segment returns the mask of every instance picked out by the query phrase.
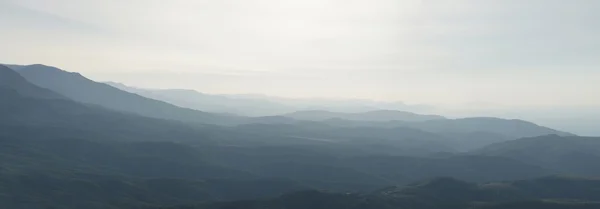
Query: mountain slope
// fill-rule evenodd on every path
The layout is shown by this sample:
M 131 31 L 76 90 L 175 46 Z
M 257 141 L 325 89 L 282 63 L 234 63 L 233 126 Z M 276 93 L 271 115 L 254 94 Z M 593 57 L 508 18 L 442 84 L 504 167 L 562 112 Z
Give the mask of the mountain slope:
M 354 147 L 363 152 L 375 154 L 414 156 L 421 156 L 441 152 L 455 152 L 454 143 L 446 138 L 436 134 L 415 129 L 403 127 L 392 128 L 372 127 L 344 127 L 330 126 L 317 122 L 309 122 L 305 123 L 300 122 L 293 124 L 251 124 L 238 126 L 235 130 L 251 134 L 270 134 L 292 138 L 301 139 L 330 144 L 331 146 L 346 147 Z
M 495 142 L 526 137 L 540 136 L 544 135 L 553 134 L 563 135 L 567 136 L 572 134 L 537 125 L 528 121 L 503 119 L 499 118 L 479 117 L 455 119 L 447 119 L 441 116 L 431 115 L 421 115 L 408 112 L 384 110 L 359 113 L 342 113 L 314 110 L 316 111 L 301 111 L 284 115 L 283 116 L 300 120 L 318 121 L 332 126 L 351 127 L 385 127 L 389 128 L 402 127 L 407 127 L 437 134 L 465 142 L 465 147 L 475 148 Z M 478 146 L 470 146 L 467 139 L 476 138 L 476 137 L 483 138 L 478 141 L 472 141 Z
M 438 133 L 463 133 L 484 132 L 500 134 L 516 138 L 540 136 L 551 134 L 564 135 L 572 135 L 572 134 L 555 130 L 526 121 L 520 120 L 513 120 L 497 118 L 481 117 L 475 117 L 473 118 L 452 119 L 446 120 L 433 120 L 408 124 L 407 126 L 427 131 Z
M 500 182 L 484 184 L 474 184 L 450 178 L 437 178 L 427 181 L 412 184 L 402 188 L 395 187 L 387 188 L 370 194 L 339 194 L 320 191 L 305 191 L 288 194 L 275 198 L 263 200 L 228 202 L 202 204 L 195 206 L 167 207 L 171 209 L 283 209 L 392 209 L 400 208 L 423 209 L 553 209 L 594 209 L 600 207 L 600 195 L 596 192 L 600 187 L 600 181 L 593 179 L 575 179 L 556 177 L 512 182 Z
M 300 111 L 283 115 L 283 116 L 301 120 L 322 121 L 330 119 L 340 119 L 358 121 L 419 121 L 436 120 L 445 119 L 444 117 L 435 115 L 422 115 L 409 112 L 402 111 L 388 110 L 384 110 L 372 111 L 360 113 L 344 113 L 325 111 L 314 110 L 312 111 Z
M 556 135 L 546 135 L 548 136 L 533 137 L 493 144 L 478 150 L 472 152 L 473 154 L 495 156 L 510 158 L 533 164 L 538 165 L 564 173 L 580 175 L 596 176 L 600 175 L 600 164 L 598 164 L 600 157 L 600 137 L 579 137 L 573 136 L 563 137 Z
M 446 150 L 438 144 L 446 139 L 436 134 L 410 128 L 388 128 L 374 127 L 352 128 L 324 126 L 316 122 L 307 122 L 306 126 L 260 124 L 232 127 L 205 126 L 200 128 L 175 121 L 164 120 L 111 110 L 100 105 L 79 103 L 47 89 L 36 86 L 8 68 L 0 68 L 0 159 L 0 205 L 12 208 L 126 208 L 130 206 L 189 204 L 195 201 L 209 201 L 268 197 L 302 188 L 318 188 L 343 191 L 363 190 L 437 176 L 448 176 L 476 181 L 508 180 L 546 175 L 546 170 L 514 160 L 492 156 L 459 156 L 444 158 L 430 158 L 387 156 L 404 150 L 413 151 L 422 147 Z M 112 92 L 83 78 L 82 88 L 90 88 L 88 92 L 101 91 Z M 320 204 L 319 200 L 288 197 L 295 201 L 292 207 L 301 207 L 305 202 Z M 469 193 L 471 186 L 451 182 L 452 187 Z M 365 151 L 369 156 L 350 157 L 354 150 Z M 286 117 L 261 118 L 262 121 L 286 121 Z M 287 149 L 268 146 L 274 142 L 285 144 Z M 291 139 L 309 141 L 314 143 L 293 144 Z M 285 179 L 260 181 L 255 179 L 264 177 Z M 87 99 L 82 91 L 73 93 Z M 42 79 L 55 79 L 59 77 L 51 76 Z M 234 145 L 226 144 L 233 141 L 240 142 Z M 379 204 L 372 208 L 386 208 Z M 61 89 L 69 92 L 77 89 Z M 254 205 L 245 205 L 248 209 Z
M 9 68 L 3 65 L 0 65 L 0 88 L 3 88 L 5 90 L 10 90 L 14 91 L 20 95 L 28 97 L 32 97 L 48 99 L 67 99 L 63 96 L 49 90 L 34 85 L 30 85 L 23 77 L 16 72 Z
M 498 157 L 476 156 L 462 156 L 431 158 L 422 157 L 392 156 L 372 153 L 356 154 L 363 150 L 357 149 L 348 149 L 343 145 L 337 145 L 329 149 L 320 149 L 313 146 L 268 146 L 252 148 L 236 147 L 220 147 L 202 151 L 214 162 L 232 168 L 249 171 L 262 176 L 271 176 L 281 178 L 290 178 L 308 184 L 317 188 L 338 191 L 363 191 L 391 185 L 400 185 L 414 181 L 440 176 L 447 176 L 472 181 L 481 182 L 505 180 L 512 180 L 538 177 L 553 174 L 542 168 L 515 160 Z M 356 156 L 347 156 L 352 154 Z
M 327 124 L 336 126 L 353 127 L 408 127 L 418 129 L 424 131 L 446 135 L 477 134 L 498 135 L 493 138 L 510 138 L 514 139 L 526 137 L 540 136 L 544 135 L 553 134 L 568 136 L 573 134 L 568 133 L 537 125 L 527 121 L 485 117 L 474 117 L 472 118 L 447 119 L 420 121 L 358 121 L 339 119 L 330 119 L 322 121 Z
M 310 188 L 289 181 L 277 180 L 233 180 L 233 181 L 214 179 L 199 181 L 169 178 L 157 178 L 147 179 L 125 178 L 121 176 L 110 176 L 94 174 L 85 174 L 77 173 L 65 178 L 54 176 L 45 176 L 38 174 L 30 174 L 0 173 L 3 177 L 0 181 L 0 203 L 4 208 L 17 209 L 45 209 L 49 208 L 56 209 L 73 209 L 77 208 L 94 209 L 116 209 L 148 207 L 154 205 L 166 205 L 193 204 L 206 201 L 227 201 L 240 200 L 248 198 L 258 199 L 274 197 L 292 191 L 302 191 Z
M 35 86 L 10 69 L 0 65 L 0 145 L 0 205 L 11 208 L 122 208 L 127 205 L 170 204 L 203 200 L 233 200 L 253 197 L 258 198 L 276 195 L 306 187 L 294 182 L 283 180 L 257 180 L 254 174 L 226 167 L 206 161 L 204 155 L 193 147 L 213 144 L 203 131 L 178 122 L 168 121 L 108 110 L 101 107 L 74 102 L 48 90 Z
M 452 145 L 456 151 L 471 151 L 495 143 L 527 137 L 541 136 L 551 134 L 556 134 L 566 136 L 570 136 L 572 134 L 540 126 L 530 122 L 519 120 L 510 120 L 498 118 L 472 118 L 452 119 L 432 120 L 416 122 L 398 121 L 368 121 L 348 120 L 336 118 L 320 121 L 320 123 L 335 127 L 356 128 L 386 128 L 390 129 L 399 128 L 407 128 L 435 134 L 446 139 L 447 145 Z
M 223 124 L 236 123 L 237 118 L 232 116 L 228 116 L 209 113 L 182 108 L 160 101 L 150 99 L 131 93 L 126 92 L 102 83 L 98 83 L 88 79 L 77 73 L 72 73 L 64 71 L 54 67 L 46 66 L 38 64 L 20 67 L 17 71 L 30 82 L 38 86 L 49 89 L 78 102 L 98 105 L 110 109 L 138 114 L 144 116 L 190 122 L 212 124 Z
M 37 134 L 41 136 L 48 134 L 52 136 L 69 136 L 73 137 L 90 136 L 94 138 L 102 138 L 102 136 L 111 136 L 106 140 L 144 140 L 148 141 L 159 140 L 171 140 L 209 142 L 202 132 L 196 128 L 191 127 L 179 122 L 162 120 L 109 110 L 98 106 L 78 103 L 52 91 L 32 84 L 17 73 L 10 69 L 0 65 L 0 96 L 4 99 L 0 100 L 0 112 L 2 116 L 0 120 L 1 128 L 8 131 L 1 132 L 0 135 L 11 134 L 15 135 L 22 134 Z M 35 128 L 36 132 L 27 133 L 28 129 Z

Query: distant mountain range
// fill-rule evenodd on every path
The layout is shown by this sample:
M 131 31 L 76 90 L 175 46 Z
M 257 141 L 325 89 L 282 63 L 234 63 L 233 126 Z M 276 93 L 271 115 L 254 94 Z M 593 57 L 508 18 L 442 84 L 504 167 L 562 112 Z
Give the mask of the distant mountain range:
M 361 113 L 341 113 L 325 111 L 301 111 L 283 115 L 283 116 L 300 120 L 320 121 L 327 124 L 348 127 L 386 127 L 390 128 L 397 127 L 408 127 L 434 133 L 449 134 L 480 134 L 484 133 L 502 135 L 507 138 L 519 138 L 555 134 L 565 136 L 573 135 L 571 134 L 540 126 L 533 123 L 521 120 L 510 120 L 497 118 L 481 117 L 454 119 L 447 119 L 442 116 L 432 115 L 422 115 L 408 112 L 385 110 L 374 111 Z
M 300 111 L 283 115 L 283 116 L 300 120 L 321 121 L 333 119 L 339 119 L 357 121 L 402 121 L 413 122 L 420 121 L 437 120 L 441 120 L 446 119 L 442 116 L 432 115 L 422 115 L 409 112 L 402 111 L 386 110 L 381 110 L 357 113 L 345 113 L 325 111 L 315 110 L 313 111 Z
M 275 102 L 262 98 L 250 98 L 241 96 L 225 95 L 214 95 L 201 93 L 194 90 L 172 89 L 152 89 L 145 89 L 130 87 L 123 84 L 111 82 L 107 82 L 107 84 L 125 91 L 137 94 L 145 97 L 163 101 L 182 107 L 211 112 L 220 113 L 226 113 L 249 116 L 265 116 L 276 115 L 294 111 L 294 107 Z
M 427 111 L 430 107 L 423 105 L 407 105 L 400 102 L 378 102 L 366 100 L 298 99 L 282 98 L 259 95 L 219 95 L 202 93 L 194 90 L 178 89 L 147 89 L 131 87 L 121 83 L 109 82 L 105 83 L 120 89 L 146 97 L 167 102 L 182 107 L 211 112 L 224 113 L 229 113 L 246 116 L 251 116 L 255 117 L 266 116 L 280 115 L 292 112 L 317 109 L 327 111 L 356 112 L 354 113 L 385 109 L 403 111 Z
M 481 115 L 491 115 L 502 118 L 525 118 L 531 121 L 551 127 L 583 134 L 592 135 L 596 132 L 593 125 L 598 121 L 600 110 L 596 107 L 579 107 L 533 108 L 520 109 L 516 107 L 507 109 L 475 110 L 463 110 L 458 113 L 451 108 L 447 110 L 442 106 L 410 105 L 399 102 L 381 102 L 365 100 L 304 99 L 295 99 L 274 97 L 263 95 L 237 95 L 233 94 L 227 95 L 207 94 L 193 90 L 179 89 L 148 89 L 132 87 L 121 83 L 107 82 L 105 83 L 125 91 L 138 94 L 145 97 L 163 101 L 182 107 L 208 112 L 221 113 L 228 113 L 243 116 L 258 117 L 291 114 L 297 112 L 304 112 L 304 115 L 314 111 L 321 113 L 350 114 L 361 114 L 386 110 L 429 115 L 434 114 L 448 114 L 457 117 L 475 117 Z M 320 120 L 326 116 L 319 116 L 305 119 Z M 348 118 L 343 116 L 331 116 L 330 118 Z
M 331 120 L 342 119 L 337 123 L 348 123 L 346 121 L 356 121 L 366 126 L 374 124 L 388 126 L 395 127 L 410 127 L 438 133 L 467 133 L 480 132 L 499 133 L 514 138 L 536 136 L 550 134 L 568 135 L 569 134 L 556 131 L 523 121 L 491 118 L 472 118 L 453 120 L 444 120 L 443 116 L 427 115 L 422 115 L 401 111 L 374 111 L 362 113 L 340 113 L 325 111 L 304 111 L 281 115 L 284 117 L 266 117 L 252 118 L 236 116 L 229 114 L 219 114 L 184 108 L 168 103 L 174 98 L 187 98 L 187 102 L 205 95 L 194 91 L 179 90 L 149 91 L 129 88 L 121 85 L 113 84 L 137 92 L 131 93 L 103 83 L 98 83 L 88 79 L 77 73 L 66 72 L 57 68 L 38 64 L 38 65 L 21 66 L 11 65 L 14 69 L 31 83 L 58 93 L 78 102 L 97 105 L 114 110 L 138 114 L 143 116 L 201 124 L 234 125 L 254 123 L 295 123 L 295 120 L 318 120 L 327 123 Z M 250 106 L 260 105 L 244 99 L 228 99 L 222 96 L 209 95 L 204 97 L 211 98 L 199 103 L 205 103 L 209 100 L 217 107 L 220 100 L 227 104 L 234 103 L 242 107 L 246 102 Z M 154 99 L 145 97 L 136 93 L 153 94 Z M 164 98 L 167 102 L 159 100 Z

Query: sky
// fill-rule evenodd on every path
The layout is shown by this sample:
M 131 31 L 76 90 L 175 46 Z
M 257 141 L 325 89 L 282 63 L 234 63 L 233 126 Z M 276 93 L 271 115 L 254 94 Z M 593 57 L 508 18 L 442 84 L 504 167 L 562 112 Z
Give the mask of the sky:
M 579 107 L 600 107 L 600 1 L 593 0 L 308 0 L 7 0 L 0 0 L 0 63 L 21 64 L 40 63 L 78 72 L 94 80 L 120 82 L 137 87 L 193 89 L 207 93 L 230 94 L 258 93 L 275 96 L 293 97 L 356 98 L 424 104 L 432 104 L 473 108 L 490 106 L 527 108 L 560 106 Z

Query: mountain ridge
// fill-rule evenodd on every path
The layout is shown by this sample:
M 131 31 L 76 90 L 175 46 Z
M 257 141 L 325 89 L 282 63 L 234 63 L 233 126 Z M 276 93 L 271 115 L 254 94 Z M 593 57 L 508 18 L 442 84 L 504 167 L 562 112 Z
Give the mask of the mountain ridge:
M 226 116 L 178 107 L 165 102 L 146 98 L 132 93 L 126 92 L 105 84 L 93 81 L 85 77 L 78 73 L 68 72 L 55 67 L 36 64 L 21 67 L 18 72 L 30 82 L 38 86 L 49 89 L 78 102 L 98 105 L 113 110 L 128 112 L 150 117 L 184 121 L 198 123 L 233 124 L 242 119 L 232 116 Z
M 54 92 L 50 90 L 46 89 L 33 85 L 27 85 L 26 79 L 19 74 L 8 67 L 0 64 L 0 86 L 11 89 L 23 96 L 32 97 L 41 97 L 49 99 L 67 99 L 67 98 Z
M 600 158 L 600 137 L 561 136 L 557 135 L 542 136 L 525 138 L 509 141 L 492 144 L 477 150 L 472 151 L 471 154 L 494 156 L 509 158 L 532 164 L 541 165 L 551 169 L 566 173 L 570 173 L 575 175 L 596 176 L 600 175 L 600 165 L 597 163 Z
M 309 110 L 305 111 L 299 111 L 282 115 L 284 116 L 301 120 L 305 120 L 320 121 L 339 118 L 340 119 L 360 121 L 376 121 L 380 122 L 385 121 L 412 121 L 410 122 L 418 121 L 437 120 L 446 119 L 445 117 L 436 115 L 423 115 L 405 111 L 393 110 L 377 110 L 365 112 L 357 113 L 344 113 L 320 110 Z

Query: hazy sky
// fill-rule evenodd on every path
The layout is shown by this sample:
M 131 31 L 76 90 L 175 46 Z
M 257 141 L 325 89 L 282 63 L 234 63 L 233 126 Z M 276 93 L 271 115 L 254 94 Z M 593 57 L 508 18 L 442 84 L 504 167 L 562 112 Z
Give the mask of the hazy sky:
M 366 98 L 381 100 L 399 100 L 411 103 L 529 106 L 542 105 L 600 105 L 600 1 L 592 0 L 167 0 L 0 0 L 0 63 L 30 64 L 41 63 L 79 72 L 95 80 L 123 82 L 133 86 L 167 88 L 189 88 L 211 93 L 260 93 L 278 96 L 301 97 Z

